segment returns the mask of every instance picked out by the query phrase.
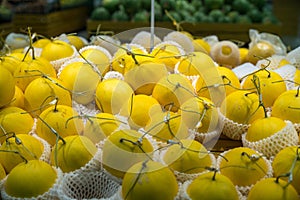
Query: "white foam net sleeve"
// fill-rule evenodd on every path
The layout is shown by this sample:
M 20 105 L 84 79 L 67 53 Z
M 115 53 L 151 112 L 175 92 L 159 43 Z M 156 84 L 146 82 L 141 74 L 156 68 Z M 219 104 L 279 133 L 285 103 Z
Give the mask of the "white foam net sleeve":
M 269 158 L 276 155 L 279 151 L 286 147 L 298 145 L 299 139 L 298 133 L 297 132 L 293 125 L 290 121 L 286 121 L 287 125 L 281 130 L 271 136 L 258 141 L 252 142 L 248 141 L 246 138 L 247 131 L 242 137 L 242 140 L 243 146 L 248 147 L 260 152 Z
M 124 77 L 122 73 L 115 71 L 109 71 L 107 72 L 106 72 L 103 78 L 103 80 L 111 79 L 116 78 L 114 79 L 124 80 Z
M 295 85 L 293 82 L 289 82 L 292 81 L 294 81 L 295 74 L 296 72 L 296 67 L 292 65 L 288 65 L 290 64 L 286 65 L 285 65 L 279 68 L 274 70 L 274 72 L 278 73 L 282 78 L 284 80 L 289 80 L 289 81 L 285 81 L 287 89 L 289 90 L 294 89 Z
M 200 175 L 206 173 L 210 171 L 208 170 L 203 170 L 202 172 L 196 173 L 185 173 L 174 170 L 172 170 L 178 182 L 183 183 L 186 181 L 195 179 L 196 178 Z M 216 167 L 216 159 L 214 155 L 215 154 L 210 153 L 207 155 L 209 155 L 211 162 L 211 166 L 204 166 L 207 167 Z M 164 161 L 164 156 L 167 150 L 168 149 L 165 149 L 160 151 L 159 160 L 159 162 L 164 163 L 162 164 L 167 165 Z
M 101 112 L 99 111 L 101 110 L 98 110 L 94 102 L 89 103 L 91 104 L 84 105 L 80 104 L 75 101 L 72 101 L 72 106 L 75 111 L 81 116 L 93 116 Z
M 98 171 L 78 171 L 71 173 L 66 174 L 62 181 L 60 186 L 58 190 L 58 195 L 59 199 L 67 200 L 86 199 L 109 199 L 116 194 L 120 186 L 120 184 L 109 177 L 102 169 Z
M 267 166 L 267 168 L 266 175 L 259 180 L 257 180 L 257 182 L 263 179 L 270 177 L 272 177 L 273 173 L 272 165 L 270 160 L 264 155 L 262 155 L 262 153 L 256 150 L 257 155 L 260 155 L 262 159 L 263 159 Z M 246 186 L 243 186 L 235 185 L 236 189 L 243 195 L 241 196 L 247 196 L 250 190 L 255 184 L 254 182 L 254 184 Z M 228 150 L 221 153 L 216 160 L 217 169 L 220 169 L 221 162 L 226 158 L 226 153 L 227 153 L 231 150 Z
M 50 157 L 52 148 L 50 144 L 48 142 L 37 135 L 35 134 L 33 134 L 33 137 L 37 138 L 42 144 L 44 148 L 43 151 L 42 155 L 40 156 L 39 160 L 46 161 L 44 162 L 50 163 Z
M 252 64 L 252 63 L 247 62 L 234 68 L 232 70 L 240 80 L 244 77 L 260 69 L 260 68 Z
M 295 49 L 291 51 L 287 54 L 286 59 L 293 65 L 298 68 L 300 68 L 300 46 Z
M 187 192 L 187 189 L 192 182 L 192 180 L 189 180 L 185 182 L 181 185 L 180 190 L 180 200 L 193 200 L 190 197 Z M 246 200 L 246 197 L 241 193 L 240 192 L 237 188 L 236 190 L 239 198 L 239 200 Z M 228 199 L 230 199 L 229 196 Z M 217 191 L 220 192 L 222 191 Z
M 61 184 L 62 180 L 64 176 L 63 172 L 58 168 L 52 167 L 56 170 L 57 174 L 57 178 L 54 184 L 48 191 L 43 194 L 36 197 L 28 198 L 21 198 L 13 197 L 9 195 L 6 193 L 4 183 L 5 185 L 5 179 L 2 186 L 1 187 L 1 196 L 2 200 L 57 200 L 58 198 L 58 189 Z M 21 179 L 20 181 L 22 181 Z
M 277 54 L 273 55 L 272 56 L 267 58 L 268 59 L 261 59 L 257 61 L 256 66 L 261 68 L 267 66 L 267 69 L 272 70 L 274 70 L 278 68 L 281 60 L 285 58 L 285 56 L 279 55 L 275 55 Z
M 222 133 L 229 138 L 235 140 L 241 140 L 242 138 L 242 134 L 244 134 L 248 129 L 250 125 L 248 124 L 242 124 L 235 122 L 231 120 L 226 117 L 220 112 L 220 118 L 223 119 L 224 123 L 224 124 L 223 128 Z
M 294 127 L 296 130 L 299 136 L 300 136 L 300 123 L 294 123 Z

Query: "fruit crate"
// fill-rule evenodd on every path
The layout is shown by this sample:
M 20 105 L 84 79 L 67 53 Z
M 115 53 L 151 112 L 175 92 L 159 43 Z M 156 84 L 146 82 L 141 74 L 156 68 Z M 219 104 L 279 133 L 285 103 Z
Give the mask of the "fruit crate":
M 5 36 L 14 31 L 14 28 L 12 23 L 10 22 L 6 22 L 4 23 L 0 23 L 0 31 L 2 34 L 2 36 Z
M 281 24 L 247 24 L 225 23 L 183 23 L 182 26 L 183 30 L 187 31 L 197 37 L 204 37 L 210 35 L 217 35 L 220 40 L 228 39 L 231 40 L 238 40 L 246 43 L 250 41 L 249 34 L 249 29 L 255 29 L 261 32 L 266 32 L 274 34 L 281 35 Z M 87 30 L 89 35 L 95 34 L 98 26 L 101 24 L 100 31 L 111 31 L 116 34 L 124 31 L 136 28 L 149 27 L 151 23 L 135 22 L 124 22 L 102 21 L 98 21 L 87 19 Z M 169 29 L 175 29 L 175 26 L 170 22 L 156 22 L 155 25 L 157 27 L 161 27 Z
M 15 14 L 12 21 L 14 28 L 14 30 L 19 31 L 28 27 L 32 27 L 33 32 L 49 37 L 56 36 L 63 33 L 68 33 L 73 32 L 84 29 L 86 25 L 86 20 L 88 16 L 88 9 L 87 5 L 78 7 L 57 11 L 47 14 L 23 14 L 19 13 Z

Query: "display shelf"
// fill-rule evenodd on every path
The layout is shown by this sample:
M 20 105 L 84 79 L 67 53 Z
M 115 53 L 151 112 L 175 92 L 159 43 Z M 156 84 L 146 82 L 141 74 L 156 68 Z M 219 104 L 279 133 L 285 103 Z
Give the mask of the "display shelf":
M 6 22 L 4 23 L 0 23 L 0 31 L 2 34 L 2 36 L 5 36 L 9 34 L 9 33 L 14 31 L 14 28 L 12 23 L 10 22 Z
M 182 26 L 183 30 L 187 31 L 197 37 L 204 37 L 210 35 L 217 35 L 220 40 L 226 39 L 235 40 L 239 40 L 245 42 L 250 42 L 249 33 L 249 29 L 255 29 L 261 32 L 268 32 L 274 34 L 281 35 L 281 25 L 269 24 L 245 24 L 223 23 L 194 23 L 196 24 L 188 23 L 183 23 Z M 125 22 L 102 21 L 98 21 L 87 19 L 87 30 L 89 35 L 93 35 L 96 31 L 98 26 L 101 24 L 100 31 L 111 31 L 116 34 L 131 29 L 145 27 L 149 27 L 150 23 Z M 157 27 L 161 27 L 169 29 L 175 29 L 175 26 L 170 22 L 156 22 L 155 25 Z
M 18 13 L 14 15 L 13 19 L 13 23 L 14 29 L 18 31 L 22 29 L 26 29 L 28 27 L 32 27 L 33 31 L 48 37 L 52 37 L 64 33 L 68 33 L 84 29 L 86 25 L 86 21 L 88 14 L 88 6 L 82 6 L 80 7 L 72 8 L 54 12 L 47 14 L 20 14 Z

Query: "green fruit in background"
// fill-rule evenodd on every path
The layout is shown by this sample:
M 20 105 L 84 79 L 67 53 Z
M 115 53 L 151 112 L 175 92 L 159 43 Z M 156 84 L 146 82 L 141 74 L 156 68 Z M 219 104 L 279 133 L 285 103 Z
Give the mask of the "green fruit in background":
M 120 0 L 102 0 L 102 6 L 107 9 L 110 13 L 112 13 L 117 10 L 116 7 L 117 9 L 119 4 L 120 6 Z
M 199 8 L 203 5 L 202 2 L 203 1 L 197 0 L 192 0 L 191 3 L 192 6 L 198 11 Z
M 204 0 L 204 4 L 207 8 L 211 10 L 214 9 L 220 9 L 224 4 L 224 0 Z
M 160 4 L 163 10 L 167 10 L 169 11 L 174 9 L 175 8 L 176 0 L 160 0 Z
M 250 10 L 251 10 L 252 5 L 250 5 L 252 4 L 247 1 L 249 0 L 234 0 L 232 4 L 232 8 L 237 11 L 241 14 L 245 14 Z
M 136 22 L 148 22 L 149 20 L 149 16 L 150 18 L 149 12 L 145 10 L 143 10 L 141 11 L 136 13 L 133 17 L 133 21 Z
M 216 22 L 220 22 L 223 17 L 224 19 L 224 15 L 222 11 L 218 9 L 213 9 L 215 10 L 210 11 L 208 15 L 211 17 L 212 17 L 213 21 Z
M 257 23 L 261 23 L 263 18 L 263 16 L 261 12 L 257 9 L 251 9 L 247 14 L 251 20 L 252 22 Z
M 205 17 L 206 17 L 206 14 L 202 12 L 196 12 L 194 15 L 195 18 L 197 22 L 203 22 Z
M 0 6 L 0 22 L 7 22 L 12 20 L 12 11 L 8 8 L 4 6 Z
M 126 13 L 130 16 L 132 16 L 137 12 L 141 10 L 141 0 L 121 0 L 122 4 L 124 7 Z
M 169 11 L 169 14 L 178 22 L 182 21 L 182 17 L 181 16 L 178 12 L 174 11 Z M 171 21 L 171 20 L 166 14 L 164 15 L 163 16 L 163 21 Z
M 110 16 L 109 12 L 106 8 L 102 7 L 98 7 L 94 9 L 91 14 L 91 19 L 96 20 L 109 20 L 110 18 Z
M 115 21 L 128 21 L 129 19 L 129 17 L 125 11 L 123 6 L 121 5 L 120 4 L 119 10 L 115 11 L 112 15 L 112 19 Z
M 235 22 L 240 23 L 251 23 L 252 22 L 250 18 L 246 15 L 240 15 L 237 19 L 237 21 Z
M 180 12 L 185 11 L 189 12 L 191 15 L 196 11 L 195 7 L 188 2 L 189 1 L 183 0 L 178 0 L 177 2 L 176 0 L 175 10 L 180 13 Z
M 156 0 L 154 5 L 155 13 L 155 19 L 158 19 L 156 20 L 161 21 L 163 15 L 162 8 L 158 2 L 157 4 Z
M 140 0 L 141 2 L 141 8 L 142 8 L 149 11 L 151 10 L 151 1 L 149 0 Z M 156 0 L 155 3 L 157 3 Z
M 260 8 L 264 8 L 262 7 L 266 6 L 267 2 L 266 0 L 249 0 L 250 4 L 251 3 L 259 9 Z
M 240 14 L 236 11 L 232 11 L 228 13 L 227 16 L 230 20 L 230 21 L 234 23 L 238 21 L 239 15 Z

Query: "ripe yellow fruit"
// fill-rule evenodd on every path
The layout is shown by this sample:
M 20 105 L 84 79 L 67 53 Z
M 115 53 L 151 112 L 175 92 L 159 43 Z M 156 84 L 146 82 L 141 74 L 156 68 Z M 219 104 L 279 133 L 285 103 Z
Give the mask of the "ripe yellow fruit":
M 4 106 L 9 104 L 13 98 L 15 93 L 15 81 L 12 75 L 8 70 L 3 67 L 0 67 L 0 108 Z
M 294 123 L 300 123 L 300 97 L 297 90 L 289 90 L 285 92 L 284 92 L 275 100 L 273 105 L 271 114 L 272 116 L 280 118 L 284 120 L 288 120 Z
M 72 136 L 68 136 L 64 137 L 64 141 L 61 140 L 53 147 L 50 158 L 51 158 L 51 164 L 55 166 L 58 166 L 62 171 L 66 173 L 77 170 L 78 169 L 85 166 L 89 161 L 93 158 L 97 151 L 96 147 L 91 140 L 84 136 L 76 135 L 70 135 Z
M 72 107 L 64 105 L 59 105 L 55 106 L 55 105 L 44 110 L 39 116 L 36 126 L 36 134 L 45 140 L 51 145 L 55 145 L 57 138 L 57 136 L 52 131 L 53 128 L 62 138 L 72 135 L 81 135 L 83 131 L 84 127 L 83 121 L 79 118 L 74 118 L 74 117 L 79 115 Z M 51 129 L 49 127 L 50 125 Z
M 275 50 L 273 46 L 273 45 L 266 41 L 259 41 L 261 42 L 257 42 L 256 44 L 249 48 L 248 54 L 247 56 L 247 60 L 253 64 L 255 65 L 257 62 L 257 61 L 262 59 L 267 58 L 275 54 Z
M 6 173 L 4 168 L 0 162 L 0 181 L 1 181 L 6 177 Z
M 49 77 L 57 78 L 56 77 L 56 72 L 54 68 L 49 61 L 44 58 L 39 57 L 37 58 L 26 61 L 21 62 L 18 66 L 16 70 L 14 72 L 14 76 L 16 80 L 16 84 L 22 91 L 26 91 L 25 90 L 29 83 L 30 83 L 34 80 L 45 75 Z
M 77 50 L 81 50 L 80 49 L 85 46 L 84 40 L 79 36 L 75 35 L 67 35 L 67 39 L 68 39 L 70 44 L 74 46 Z
M 25 109 L 28 111 L 36 111 L 32 113 L 34 114 L 39 114 L 44 110 L 49 107 L 50 102 L 51 102 L 56 99 L 58 99 L 58 104 L 63 105 L 71 106 L 72 104 L 71 100 L 71 96 L 68 90 L 65 89 L 64 83 L 59 80 L 55 78 L 49 78 L 51 79 L 41 77 L 34 80 L 28 85 L 24 93 L 25 101 Z
M 250 93 L 247 91 L 237 90 L 228 95 L 224 100 L 221 105 L 220 109 L 221 113 L 229 119 L 237 123 L 242 124 L 249 124 L 255 120 L 261 118 L 263 118 L 265 115 L 263 107 L 259 106 L 259 99 L 258 95 L 254 93 Z
M 0 66 L 5 68 L 13 74 L 14 74 L 14 72 L 17 68 L 19 64 L 21 64 L 23 59 L 25 56 L 25 54 L 23 53 L 11 53 L 6 55 L 2 57 L 0 62 L 1 62 Z M 24 60 L 27 61 L 32 59 L 28 53 L 26 57 Z
M 167 42 L 162 42 L 158 44 L 155 46 L 154 47 L 150 54 L 152 56 L 154 56 L 154 62 L 159 63 L 165 64 L 169 72 L 173 72 L 176 64 L 180 59 L 183 54 L 184 56 L 184 51 L 182 47 L 177 43 L 172 41 L 165 41 Z
M 204 97 L 193 97 L 188 100 L 182 104 L 179 111 L 182 117 L 183 124 L 184 122 L 188 128 L 197 130 L 198 132 L 203 133 L 214 131 L 217 127 L 219 119 L 219 116 L 217 108 L 212 101 Z
M 209 172 L 200 175 L 189 184 L 186 191 L 191 200 L 196 200 L 200 199 L 207 200 L 238 200 L 239 198 L 237 191 L 230 179 L 223 175 L 219 173 L 213 172 Z
M 20 108 L 16 107 L 7 107 L 0 110 L 0 126 L 2 127 L 0 130 L 0 145 L 5 139 L 6 138 L 2 136 L 5 134 L 3 131 L 4 129 L 6 133 L 24 134 L 28 134 L 32 129 L 34 124 L 34 120 L 31 115 L 24 110 Z
M 240 59 L 240 64 L 246 63 L 248 60 L 246 59 L 248 59 L 247 55 L 248 57 L 248 50 L 249 52 L 248 48 L 241 47 L 240 49 L 239 47 Z
M 152 59 L 148 56 L 147 50 L 142 47 L 142 46 L 135 44 L 123 44 L 122 47 L 124 48 L 119 48 L 117 51 L 114 55 L 112 61 L 112 69 L 123 74 L 125 74 L 134 67 L 147 61 Z M 124 49 L 128 49 L 130 51 L 128 51 Z M 132 55 L 137 55 L 133 57 Z
M 210 55 L 214 61 L 218 63 L 219 65 L 224 66 L 230 68 L 230 69 L 235 67 L 240 64 L 240 54 L 239 47 L 234 43 L 228 40 L 225 40 L 218 42 L 214 45 L 212 47 L 210 51 Z
M 95 98 L 97 107 L 103 112 L 114 114 L 118 114 L 123 106 L 123 105 L 127 105 L 127 102 L 131 99 L 134 94 L 133 90 L 128 83 L 122 80 L 116 79 L 107 79 L 99 83 L 96 89 L 96 94 Z
M 192 54 L 184 57 L 177 63 L 176 68 L 177 69 L 179 73 L 189 76 L 194 76 L 198 75 L 203 76 L 203 73 L 209 73 L 209 69 L 210 70 L 215 68 L 215 65 L 213 59 L 208 55 L 202 52 L 193 52 Z
M 168 140 L 176 140 L 184 139 L 188 138 L 189 134 L 188 127 L 183 123 L 182 122 L 182 118 L 180 114 L 170 111 L 168 112 L 159 112 L 154 114 L 149 117 L 151 117 L 150 121 L 145 128 L 146 133 L 151 135 L 157 140 L 165 142 Z
M 33 45 L 32 43 L 33 47 L 38 48 L 42 48 L 47 45 L 47 44 L 51 42 L 51 40 L 47 38 L 43 38 L 39 39 L 34 42 L 33 41 Z
M 286 125 L 286 123 L 282 119 L 275 117 L 268 117 L 264 118 L 258 119 L 251 123 L 251 125 L 248 129 L 246 135 L 246 139 L 249 141 L 254 142 L 269 137 L 274 134 L 283 129 Z
M 119 178 L 123 178 L 126 172 L 134 164 L 143 161 L 148 160 L 152 155 L 154 148 L 152 144 L 146 137 L 142 137 L 142 134 L 134 130 L 130 129 L 125 129 L 123 130 L 119 130 L 112 133 L 107 139 L 104 143 L 102 150 L 103 151 L 102 156 L 102 163 L 105 169 L 114 176 Z
M 291 172 L 293 177 L 291 183 L 300 195 L 300 158 L 299 160 L 300 155 L 299 146 L 289 146 L 291 147 L 286 147 L 276 154 L 272 163 L 274 174 L 277 177 Z M 287 181 L 289 177 L 282 177 L 283 179 Z
M 11 103 L 8 105 L 10 106 L 20 107 L 19 108 L 25 109 L 25 107 L 24 103 L 25 99 L 23 91 L 17 86 L 15 86 L 15 93 Z
M 151 96 L 146 95 L 142 94 L 137 94 L 139 95 L 133 95 L 131 99 L 129 100 L 127 104 L 125 104 L 120 113 L 123 117 L 124 116 L 128 117 L 128 121 L 130 126 L 134 129 L 138 129 L 146 126 L 150 121 L 151 117 L 154 113 L 158 113 L 162 112 L 162 110 L 161 106 L 157 100 Z
M 273 71 L 260 70 L 253 75 L 248 76 L 245 80 L 242 86 L 242 88 L 251 90 L 252 91 L 256 91 L 255 85 L 254 85 L 253 81 L 256 81 L 256 84 L 258 84 L 261 90 L 262 98 L 262 100 L 264 104 L 264 106 L 269 107 L 271 107 L 278 96 L 287 90 L 286 85 L 283 79 L 277 72 Z
M 100 75 L 95 71 L 94 70 L 92 66 L 87 63 L 79 61 L 75 61 L 70 63 L 65 65 L 65 66 L 62 70 L 59 78 L 64 84 L 69 91 L 71 91 L 72 99 L 81 104 L 85 105 L 91 103 L 94 99 L 95 92 L 98 84 L 100 81 Z
M 93 117 L 89 118 L 86 123 L 84 128 L 83 135 L 89 138 L 95 144 L 103 140 L 116 130 L 118 129 L 121 123 L 117 118 L 117 117 L 110 113 L 98 113 Z
M 203 52 L 207 54 L 209 54 L 211 49 L 210 44 L 203 39 L 197 38 L 199 39 L 194 39 L 193 42 L 194 47 L 194 51 L 199 51 Z
M 102 76 L 104 76 L 106 72 L 108 72 L 110 68 L 111 60 L 112 58 L 109 52 L 105 49 L 101 47 L 97 46 L 89 45 L 91 46 L 86 46 L 86 47 L 81 49 L 79 52 L 83 58 L 84 58 L 95 65 L 99 71 Z
M 245 147 L 237 147 L 227 151 L 223 155 L 226 159 L 219 157 L 221 160 L 218 167 L 220 169 L 220 173 L 228 177 L 232 181 L 234 185 L 239 186 L 250 186 L 263 178 L 268 176 L 269 170 L 267 161 L 260 156 L 255 150 Z
M 5 183 L 4 182 L 5 192 L 10 196 L 18 198 L 34 198 L 47 192 L 55 183 L 58 176 L 56 171 L 47 163 L 43 161 L 37 160 L 29 160 L 31 161 L 21 163 L 12 170 L 9 174 Z
M 132 200 L 142 199 L 145 200 L 174 200 L 178 192 L 178 184 L 174 175 L 170 169 L 166 166 L 158 162 L 152 161 L 147 162 L 140 162 L 136 164 L 129 168 L 125 175 L 123 179 L 122 186 L 122 195 L 123 199 Z
M 70 57 L 75 53 L 74 50 L 71 45 L 64 41 L 60 40 L 53 40 L 45 45 L 42 50 L 41 53 L 41 57 L 45 58 L 49 61 L 53 61 L 65 58 Z
M 135 92 L 135 94 L 140 94 L 151 95 L 154 87 L 155 85 L 160 79 L 168 74 L 168 72 L 164 64 L 160 63 L 149 62 L 137 66 L 133 68 L 125 74 L 124 80 L 132 87 Z
M 189 174 L 198 173 L 205 171 L 207 167 L 211 167 L 212 165 L 212 160 L 206 148 L 199 142 L 195 140 L 191 139 L 181 139 L 178 144 L 174 144 L 167 149 L 163 157 L 163 161 L 172 169 L 178 172 Z
M 163 108 L 167 109 L 167 111 L 170 107 L 172 111 L 176 112 L 185 101 L 194 96 L 194 89 L 190 81 L 185 77 L 179 74 L 170 74 L 166 76 L 165 76 L 158 81 L 153 90 L 152 95 L 163 107 Z
M 26 160 L 30 160 L 39 159 L 42 154 L 44 150 L 44 147 L 42 143 L 38 139 L 33 136 L 26 134 L 19 134 L 14 137 L 12 137 L 8 138 L 6 142 L 3 143 L 0 147 L 0 162 L 4 168 L 6 172 L 6 173 L 10 173 L 13 168 L 24 161 L 20 156 L 21 154 Z M 20 155 L 17 154 L 12 152 L 2 152 L 5 151 L 10 151 L 19 152 Z
M 293 186 L 285 181 L 280 179 L 278 180 L 275 178 L 267 178 L 260 181 L 253 186 L 250 190 L 248 195 L 247 200 L 254 200 L 261 199 L 262 196 L 264 199 L 275 200 L 298 200 L 299 198 L 297 192 Z

